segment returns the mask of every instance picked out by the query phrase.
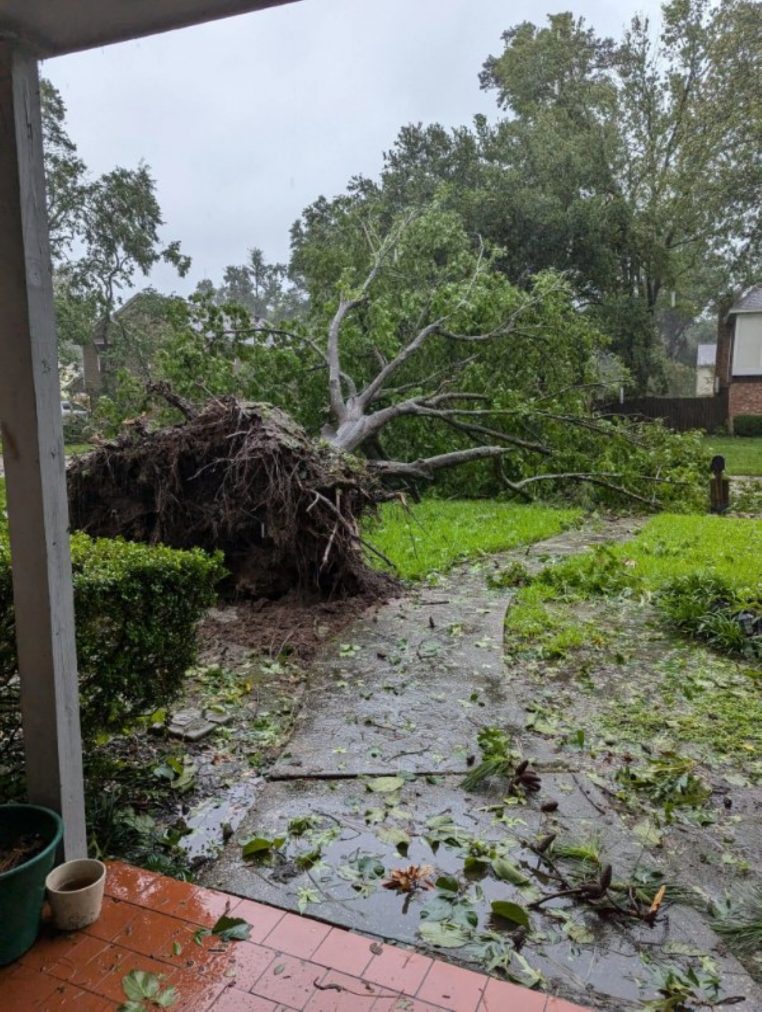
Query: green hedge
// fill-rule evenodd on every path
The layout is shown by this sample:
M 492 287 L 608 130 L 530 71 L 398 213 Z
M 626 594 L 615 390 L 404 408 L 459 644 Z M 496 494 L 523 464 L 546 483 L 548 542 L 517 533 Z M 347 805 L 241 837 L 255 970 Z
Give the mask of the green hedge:
M 196 650 L 195 626 L 206 608 L 215 601 L 215 587 L 224 573 L 220 556 L 210 556 L 199 550 L 185 551 L 108 539 L 94 540 L 80 533 L 71 538 L 82 727 L 85 738 L 91 740 L 98 731 L 117 729 L 134 716 L 168 702 L 179 689 L 185 672 L 194 661 Z M 7 542 L 0 533 L 0 746 L 18 738 L 17 684 L 10 554 Z
M 747 437 L 762 436 L 762 415 L 738 415 L 733 418 L 733 431 L 734 435 Z

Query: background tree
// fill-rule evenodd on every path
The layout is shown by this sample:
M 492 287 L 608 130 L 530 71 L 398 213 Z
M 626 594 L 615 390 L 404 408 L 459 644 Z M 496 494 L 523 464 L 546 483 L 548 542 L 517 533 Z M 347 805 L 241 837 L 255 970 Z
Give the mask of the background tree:
M 174 265 L 182 277 L 190 268 L 190 259 L 181 253 L 179 241 L 162 244 L 158 233 L 163 221 L 155 190 L 155 181 L 144 163 L 133 169 L 118 167 L 92 180 L 66 129 L 64 104 L 58 91 L 48 81 L 43 81 L 41 89 L 45 163 L 56 303 L 59 332 L 65 357 L 71 357 L 71 348 L 91 339 L 97 325 L 105 345 L 103 356 L 107 368 L 111 354 L 111 339 L 120 336 L 113 329 L 113 314 L 124 292 L 132 287 L 138 275 L 146 276 L 157 262 L 163 260 Z
M 552 16 L 546 29 L 525 23 L 505 33 L 503 54 L 485 63 L 482 86 L 496 90 L 500 105 L 515 115 L 502 129 L 525 153 L 542 146 L 547 172 L 542 184 L 572 213 L 579 202 L 601 207 L 610 273 L 589 293 L 600 305 L 601 317 L 642 390 L 655 373 L 658 311 L 673 290 L 693 299 L 693 317 L 729 287 L 752 277 L 759 268 L 762 117 L 757 83 L 762 77 L 762 5 L 741 0 L 727 0 L 715 6 L 706 0 L 678 0 L 664 5 L 661 31 L 656 42 L 648 20 L 634 17 L 620 44 L 600 37 L 569 14 Z M 710 286 L 695 283 L 711 276 Z
M 272 322 L 303 317 L 306 309 L 304 293 L 294 284 L 289 281 L 287 265 L 279 263 L 268 263 L 262 250 L 255 247 L 250 250 L 248 262 L 240 266 L 230 265 L 225 270 L 222 284 L 216 288 L 210 279 L 202 280 L 197 286 L 197 293 L 203 296 L 209 296 L 219 305 L 231 303 L 245 308 L 253 320 L 268 320 Z
M 345 195 L 331 202 L 321 198 L 306 210 L 293 230 L 292 270 L 316 282 L 318 268 L 330 279 L 332 266 L 328 252 L 316 263 L 312 252 L 320 243 L 341 242 L 333 219 L 349 203 L 383 208 L 387 218 L 436 195 L 461 216 L 468 231 L 501 248 L 499 267 L 519 286 L 547 268 L 564 271 L 580 301 L 611 340 L 638 390 L 660 387 L 664 354 L 679 354 L 683 332 L 731 288 L 756 281 L 761 270 L 760 217 L 762 118 L 758 84 L 762 77 L 762 5 L 744 0 L 726 0 L 714 6 L 703 0 L 678 0 L 665 5 L 658 35 L 645 19 L 634 18 L 621 40 L 606 39 L 569 13 L 552 15 L 542 28 L 526 21 L 505 31 L 503 52 L 487 59 L 480 80 L 509 115 L 493 124 L 478 116 L 471 127 L 405 126 L 385 158 L 380 181 L 354 177 Z

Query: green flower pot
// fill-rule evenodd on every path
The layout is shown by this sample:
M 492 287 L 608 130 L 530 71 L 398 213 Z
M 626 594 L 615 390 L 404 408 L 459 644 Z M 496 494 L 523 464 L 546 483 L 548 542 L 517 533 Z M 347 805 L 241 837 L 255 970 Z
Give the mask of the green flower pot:
M 10 870 L 0 874 L 0 967 L 17 959 L 33 945 L 38 935 L 45 892 L 45 879 L 55 863 L 56 852 L 62 839 L 63 824 L 59 815 L 53 811 L 39 806 L 19 804 L 0 805 L 0 849 L 10 845 L 23 835 L 39 834 L 45 842 L 44 848 L 30 859 Z

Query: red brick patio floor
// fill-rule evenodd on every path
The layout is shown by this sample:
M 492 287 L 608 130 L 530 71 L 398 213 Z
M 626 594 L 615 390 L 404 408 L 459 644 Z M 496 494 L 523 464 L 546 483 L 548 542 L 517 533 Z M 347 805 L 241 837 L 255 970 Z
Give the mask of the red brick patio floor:
M 0 1008 L 5 1012 L 69 1009 L 84 1012 L 114 1010 L 126 1000 L 122 980 L 132 970 L 142 970 L 162 975 L 162 986 L 177 989 L 173 1008 L 183 1012 L 284 1012 L 301 1009 L 310 1012 L 434 1012 L 580 1012 L 579 1006 L 348 931 L 312 919 L 114 862 L 109 865 L 104 905 L 100 920 L 83 931 L 58 935 L 45 923 L 37 943 L 18 961 L 0 970 Z M 199 927 L 211 927 L 225 911 L 252 924 L 250 940 L 222 943 L 214 936 L 193 939 Z

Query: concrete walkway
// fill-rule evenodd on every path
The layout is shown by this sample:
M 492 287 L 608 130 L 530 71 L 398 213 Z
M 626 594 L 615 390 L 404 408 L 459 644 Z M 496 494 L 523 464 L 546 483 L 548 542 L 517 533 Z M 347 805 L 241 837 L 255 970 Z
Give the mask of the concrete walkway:
M 458 877 L 479 914 L 480 931 L 510 938 L 490 916 L 490 902 L 503 899 L 526 905 L 543 879 L 539 861 L 525 843 L 553 831 L 577 840 L 594 835 L 627 871 L 643 861 L 643 850 L 611 805 L 610 799 L 583 771 L 558 736 L 538 734 L 531 728 L 537 689 L 504 666 L 503 621 L 512 593 L 487 588 L 486 570 L 518 558 L 531 570 L 604 541 L 627 539 L 637 527 L 633 522 L 619 522 L 571 532 L 485 563 L 461 566 L 437 587 L 420 588 L 360 619 L 316 664 L 292 740 L 268 776 L 255 805 L 221 857 L 205 875 L 204 883 L 283 908 L 300 909 L 329 922 L 423 948 L 421 928 L 432 893 L 424 890 L 408 898 L 380 887 L 380 875 L 411 864 L 432 866 L 432 874 Z M 633 1008 L 655 993 L 646 965 L 662 951 L 709 953 L 717 961 L 727 993 L 748 995 L 751 1007 L 762 1007 L 761 993 L 694 909 L 675 906 L 654 929 L 638 922 L 605 922 L 562 899 L 556 926 L 543 918 L 536 943 L 531 934 L 517 957 L 509 946 L 499 952 L 515 980 L 537 981 L 542 990 L 611 1011 Z M 476 736 L 482 725 L 499 725 L 542 775 L 541 801 L 557 800 L 556 812 L 544 812 L 536 801 L 506 808 L 500 783 L 469 795 L 459 785 L 477 755 Z M 485 844 L 505 848 L 532 883 L 518 886 L 486 874 L 476 884 L 463 877 L 464 857 Z M 471 944 L 439 950 L 444 957 L 478 969 L 486 954 L 498 959 L 485 934 Z M 241 844 L 252 837 L 287 837 L 287 843 L 270 859 L 257 864 L 242 859 Z M 310 820 L 300 833 L 288 834 L 290 822 L 306 818 Z

